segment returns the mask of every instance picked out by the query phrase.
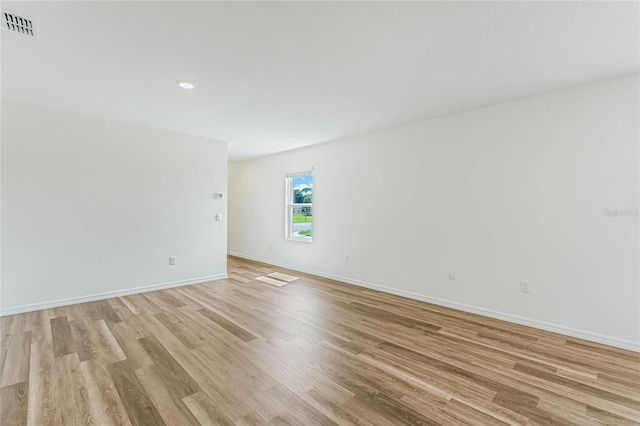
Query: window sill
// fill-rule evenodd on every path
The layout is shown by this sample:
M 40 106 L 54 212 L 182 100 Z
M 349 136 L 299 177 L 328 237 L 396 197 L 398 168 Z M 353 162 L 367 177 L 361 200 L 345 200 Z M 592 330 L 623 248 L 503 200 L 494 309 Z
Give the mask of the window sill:
M 300 242 L 307 243 L 312 243 L 312 238 L 300 237 L 286 237 L 285 239 L 288 241 Z

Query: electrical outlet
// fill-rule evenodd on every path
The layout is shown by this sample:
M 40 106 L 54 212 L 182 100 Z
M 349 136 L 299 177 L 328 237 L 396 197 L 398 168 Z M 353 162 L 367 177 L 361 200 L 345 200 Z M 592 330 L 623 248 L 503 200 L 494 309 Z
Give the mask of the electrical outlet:
M 454 270 L 449 270 L 449 280 L 456 280 L 456 271 Z
M 350 256 L 348 255 L 347 254 L 344 258 L 344 262 L 347 263 L 351 262 L 350 261 Z
M 169 259 L 169 265 L 176 265 L 177 257 L 175 256 L 170 256 Z
M 520 282 L 521 288 L 521 292 L 526 293 L 530 293 L 531 290 L 530 283 L 529 281 L 524 281 L 524 280 Z

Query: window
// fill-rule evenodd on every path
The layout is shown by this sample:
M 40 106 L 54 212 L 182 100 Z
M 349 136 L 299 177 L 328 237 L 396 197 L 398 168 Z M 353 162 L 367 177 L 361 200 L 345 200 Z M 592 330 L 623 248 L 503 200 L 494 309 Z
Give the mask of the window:
M 286 233 L 285 238 L 291 240 L 310 242 L 312 241 L 313 223 L 313 178 L 311 170 L 306 172 L 292 173 L 287 175 L 286 180 Z

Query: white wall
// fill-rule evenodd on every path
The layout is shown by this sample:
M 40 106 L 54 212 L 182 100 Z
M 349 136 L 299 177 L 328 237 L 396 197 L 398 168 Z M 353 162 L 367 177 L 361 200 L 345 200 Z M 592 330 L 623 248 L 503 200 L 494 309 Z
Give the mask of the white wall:
M 220 141 L 72 114 L 23 104 L 2 103 L 2 273 L 2 313 L 6 314 L 112 294 L 135 291 L 142 287 L 179 284 L 223 277 L 226 273 L 227 222 L 214 222 L 214 216 L 217 211 L 226 219 L 226 199 L 214 199 L 213 192 L 227 192 L 227 143 Z M 168 257 L 177 255 L 177 265 L 169 266 Z
M 389 291 L 635 350 L 640 349 L 639 217 L 605 217 L 606 209 L 639 209 L 639 79 L 634 75 L 490 107 L 232 165 L 230 169 L 229 210 L 229 253 L 374 287 L 384 287 Z M 284 241 L 284 174 L 305 169 L 314 166 L 314 235 L 312 244 Z M 531 294 L 520 293 L 520 280 L 531 281 Z M 457 281 L 448 281 L 448 269 L 457 270 Z

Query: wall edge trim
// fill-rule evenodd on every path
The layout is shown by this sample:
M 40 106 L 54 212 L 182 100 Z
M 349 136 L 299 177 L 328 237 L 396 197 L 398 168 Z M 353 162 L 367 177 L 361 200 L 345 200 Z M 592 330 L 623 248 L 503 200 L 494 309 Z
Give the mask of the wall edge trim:
M 75 304 L 101 300 L 140 293 L 189 285 L 219 280 L 228 278 L 228 274 L 220 274 L 189 279 L 169 282 L 137 287 L 121 290 L 106 292 L 74 297 L 17 306 L 5 308 L 0 310 L 0 316 L 12 315 L 44 309 L 60 307 Z
M 640 342 L 637 342 L 577 329 L 561 325 L 514 315 L 474 306 L 428 296 L 384 286 L 350 278 L 300 267 L 229 251 L 229 255 L 265 263 L 338 281 L 362 287 L 433 304 L 508 322 L 559 334 L 636 352 L 640 352 Z

